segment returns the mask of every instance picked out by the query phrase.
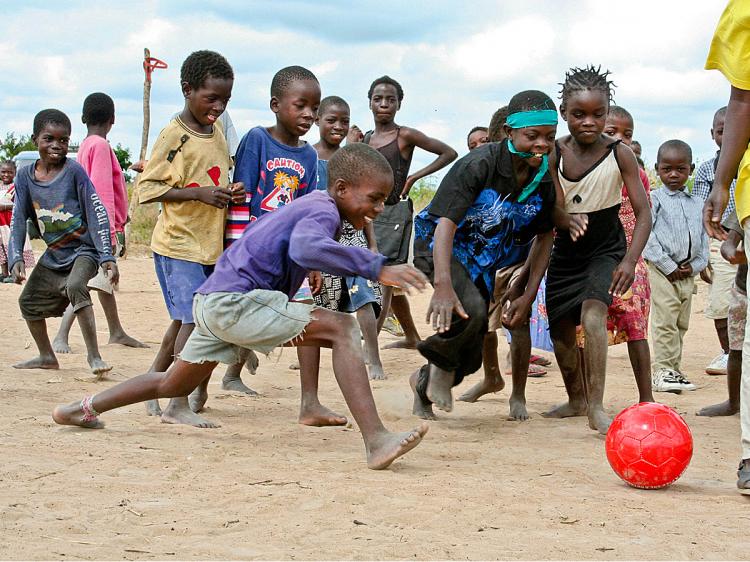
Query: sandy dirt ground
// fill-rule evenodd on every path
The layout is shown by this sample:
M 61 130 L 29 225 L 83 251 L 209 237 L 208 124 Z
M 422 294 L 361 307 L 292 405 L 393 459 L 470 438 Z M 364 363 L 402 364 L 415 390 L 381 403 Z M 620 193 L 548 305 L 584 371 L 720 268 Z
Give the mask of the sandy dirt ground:
M 707 419 L 694 416 L 698 407 L 726 399 L 725 377 L 708 377 L 701 370 L 719 349 L 712 324 L 702 317 L 704 285 L 696 301 L 683 365 L 699 390 L 681 395 L 661 394 L 657 397 L 683 414 L 694 434 L 695 451 L 691 466 L 676 484 L 660 492 L 630 489 L 616 477 L 606 461 L 603 439 L 588 429 L 584 419 L 546 420 L 538 414 L 565 398 L 560 372 L 553 368 L 546 378 L 529 380 L 527 395 L 532 419 L 524 423 L 506 421 L 508 390 L 473 404 L 459 403 L 452 414 L 441 413 L 423 443 L 385 472 L 367 470 L 357 428 L 309 428 L 296 424 L 299 389 L 298 374 L 287 367 L 296 358 L 292 349 L 262 359 L 258 375 L 244 377 L 262 396 L 254 399 L 222 391 L 218 368 L 209 387 L 208 417 L 223 424 L 214 430 L 162 424 L 137 405 L 104 415 L 108 428 L 98 431 L 56 426 L 49 417 L 54 406 L 98 391 L 147 369 L 168 321 L 150 258 L 138 257 L 121 262 L 122 282 L 118 299 L 125 329 L 153 346 L 147 351 L 108 345 L 102 310 L 96 309 L 103 357 L 115 366 L 109 380 L 94 382 L 88 373 L 80 331 L 75 326 L 71 341 L 75 354 L 60 357 L 60 371 L 16 371 L 9 365 L 33 355 L 34 348 L 16 304 L 20 287 L 1 284 L 0 411 L 0 559 L 746 559 L 750 550 L 750 502 L 735 490 L 735 472 L 739 455 L 739 417 Z M 415 351 L 382 351 L 389 380 L 373 383 L 377 404 L 387 425 L 395 430 L 415 427 L 407 376 L 422 363 Z M 625 346 L 611 348 L 606 398 L 608 411 L 613 414 L 635 401 L 636 393 Z M 348 414 L 330 368 L 330 354 L 324 352 L 320 394 L 324 403 Z M 413 299 L 415 317 L 422 318 L 430 295 Z M 478 373 L 468 379 L 459 392 L 478 380 Z M 423 336 L 430 330 L 420 321 Z

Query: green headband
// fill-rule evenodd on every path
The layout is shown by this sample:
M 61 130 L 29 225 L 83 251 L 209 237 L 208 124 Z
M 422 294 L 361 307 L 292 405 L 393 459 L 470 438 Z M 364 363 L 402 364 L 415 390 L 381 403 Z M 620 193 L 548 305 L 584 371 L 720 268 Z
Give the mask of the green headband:
M 556 110 L 534 110 L 530 111 L 523 111 L 510 114 L 507 118 L 506 123 L 510 128 L 515 129 L 534 126 L 556 126 L 558 123 L 558 114 Z

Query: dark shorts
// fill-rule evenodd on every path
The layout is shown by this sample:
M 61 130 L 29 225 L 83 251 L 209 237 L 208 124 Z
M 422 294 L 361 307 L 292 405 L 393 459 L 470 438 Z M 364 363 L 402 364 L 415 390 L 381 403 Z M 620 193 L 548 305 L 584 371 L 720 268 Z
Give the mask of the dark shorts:
M 77 311 L 92 304 L 87 283 L 97 274 L 98 264 L 90 257 L 81 256 L 77 258 L 70 270 L 53 270 L 38 263 L 32 271 L 19 298 L 19 304 L 23 319 L 32 321 L 61 316 L 70 303 L 73 307 L 73 311 Z
M 154 252 L 153 256 L 156 273 L 170 318 L 186 324 L 193 324 L 193 298 L 196 291 L 213 271 L 214 266 L 167 257 Z

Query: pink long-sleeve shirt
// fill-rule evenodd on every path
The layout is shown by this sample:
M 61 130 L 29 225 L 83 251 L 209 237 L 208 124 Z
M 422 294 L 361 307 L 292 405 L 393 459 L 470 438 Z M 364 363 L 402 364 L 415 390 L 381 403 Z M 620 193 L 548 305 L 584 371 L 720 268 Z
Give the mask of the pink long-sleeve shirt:
M 123 231 L 127 219 L 128 205 L 127 192 L 124 175 L 114 152 L 105 138 L 96 135 L 92 135 L 85 138 L 79 148 L 77 159 L 91 179 L 97 193 L 107 212 L 111 227 L 110 231 L 113 245 L 115 240 L 115 233 Z

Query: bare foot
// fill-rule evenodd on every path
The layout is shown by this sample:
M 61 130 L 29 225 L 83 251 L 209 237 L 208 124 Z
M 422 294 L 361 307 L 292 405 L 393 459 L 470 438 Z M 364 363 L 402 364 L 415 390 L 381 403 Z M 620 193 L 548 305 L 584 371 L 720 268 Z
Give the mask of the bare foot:
M 245 385 L 239 376 L 238 377 L 226 376 L 226 374 L 222 380 L 221 388 L 224 390 L 239 392 L 243 393 L 250 396 L 259 396 L 258 392 L 257 392 Z
M 162 411 L 159 404 L 158 400 L 147 400 L 145 404 L 147 415 L 152 416 L 162 416 Z
M 128 335 L 123 332 L 122 334 L 110 335 L 108 344 L 116 344 L 134 348 L 149 348 L 150 346 Z
M 382 349 L 417 349 L 417 345 L 421 340 L 401 339 L 383 346 L 382 345 Z
M 369 365 L 368 372 L 369 380 L 384 380 L 387 378 L 383 370 L 382 364 L 380 365 Z
M 589 427 L 594 430 L 597 431 L 602 435 L 606 435 L 612 420 L 601 408 L 595 408 L 588 411 Z
M 501 375 L 498 373 L 494 376 L 485 376 L 483 380 L 473 386 L 458 398 L 459 401 L 474 403 L 482 396 L 486 394 L 499 392 L 505 388 L 505 381 Z
M 413 414 L 425 420 L 436 420 L 437 418 L 432 408 L 432 404 L 426 396 L 423 389 L 419 390 L 417 387 L 418 379 L 421 369 L 411 375 L 409 381 L 414 395 L 413 410 Z M 426 387 L 425 383 L 422 387 Z
M 512 396 L 509 401 L 510 407 L 508 420 L 527 421 L 529 417 L 526 407 L 526 403 L 524 398 L 519 399 Z
M 426 397 L 440 409 L 447 412 L 452 411 L 453 405 L 452 388 L 454 380 L 454 373 L 449 371 L 445 371 L 439 368 L 434 365 L 430 365 L 429 379 L 426 390 Z
M 254 351 L 250 350 L 247 358 L 244 365 L 250 374 L 255 375 L 259 366 L 259 359 Z
M 80 402 L 74 402 L 70 404 L 57 406 L 54 410 L 52 415 L 53 419 L 57 424 L 64 425 L 73 425 L 86 428 L 99 429 L 104 427 L 104 423 L 97 418 L 89 421 L 83 421 L 83 413 Z
M 88 362 L 93 374 L 94 374 L 100 377 L 105 373 L 111 370 L 113 368 L 110 366 L 99 357 L 89 357 Z
M 52 348 L 55 353 L 67 354 L 72 353 L 72 351 L 67 340 L 55 338 L 52 342 Z
M 586 403 L 580 403 L 582 404 L 568 402 L 557 406 L 546 412 L 542 413 L 542 417 L 553 418 L 561 418 L 581 416 L 586 415 Z
M 59 369 L 59 364 L 55 356 L 39 356 L 27 361 L 19 363 L 13 365 L 13 368 L 20 369 L 50 369 L 54 370 Z
M 387 468 L 397 458 L 403 455 L 418 445 L 428 430 L 428 425 L 424 422 L 421 426 L 411 431 L 398 433 L 386 432 L 371 440 L 367 447 L 367 462 L 368 468 L 375 470 L 381 470 Z
M 319 403 L 307 406 L 301 405 L 298 423 L 304 425 L 317 427 L 334 426 L 344 426 L 348 423 L 347 417 L 337 414 Z
M 208 394 L 206 389 L 203 385 L 199 385 L 188 397 L 189 406 L 192 412 L 197 413 L 202 411 L 208 398 Z
M 169 406 L 164 410 L 161 416 L 162 423 L 177 424 L 181 424 L 190 425 L 201 428 L 219 428 L 219 424 L 209 421 L 190 410 L 188 405 L 184 405 L 180 400 L 180 406 L 175 406 L 171 401 Z
M 739 407 L 727 400 L 727 401 L 717 404 L 705 407 L 697 412 L 698 416 L 714 417 L 725 416 L 730 416 L 739 412 Z

